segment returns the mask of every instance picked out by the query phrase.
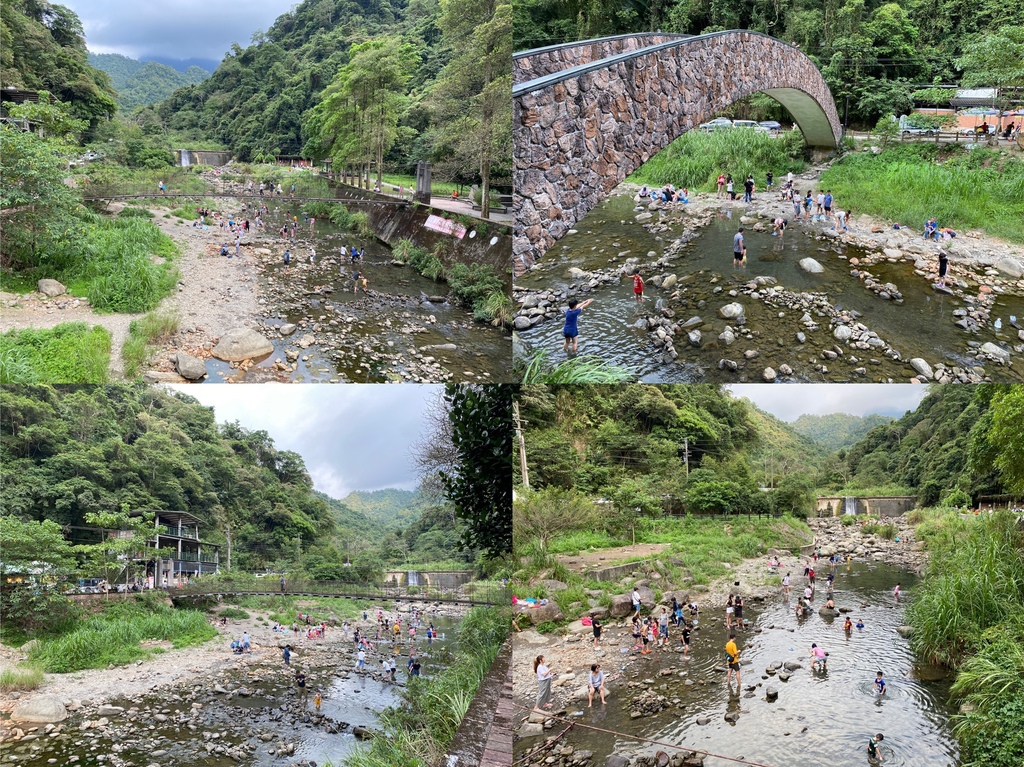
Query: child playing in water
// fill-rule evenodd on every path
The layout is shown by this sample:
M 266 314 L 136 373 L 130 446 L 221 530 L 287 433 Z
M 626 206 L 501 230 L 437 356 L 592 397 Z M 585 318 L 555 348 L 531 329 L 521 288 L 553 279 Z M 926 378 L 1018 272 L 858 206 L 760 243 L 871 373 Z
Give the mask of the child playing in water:
M 851 619 L 847 616 L 843 627 L 846 634 L 851 634 L 853 626 Z
M 886 683 L 883 676 L 883 672 L 879 670 L 876 675 L 873 686 L 877 694 L 880 696 L 884 695 L 886 690 Z
M 633 290 L 635 299 L 638 303 L 643 301 L 644 297 L 643 293 L 644 289 L 644 282 L 639 272 L 639 269 L 635 269 L 632 276 L 633 282 Z
M 822 648 L 818 647 L 816 643 L 812 643 L 811 653 L 812 661 L 811 665 L 812 671 L 816 666 L 820 666 L 821 670 L 827 670 L 827 660 L 828 654 Z
M 884 739 L 884 735 L 882 733 L 878 733 L 869 740 L 868 747 L 868 753 L 869 761 L 881 763 L 884 759 L 878 746 Z
M 322 702 L 322 695 L 319 689 L 315 693 L 314 698 L 314 702 L 315 708 L 318 712 L 320 710 Z
M 571 353 L 575 354 L 578 349 L 578 319 L 581 312 L 593 302 L 593 299 L 588 299 L 580 303 L 575 299 L 570 299 L 568 303 L 568 308 L 565 315 L 565 323 L 563 329 L 563 334 L 564 340 L 563 347 L 563 351 L 568 351 L 571 342 Z

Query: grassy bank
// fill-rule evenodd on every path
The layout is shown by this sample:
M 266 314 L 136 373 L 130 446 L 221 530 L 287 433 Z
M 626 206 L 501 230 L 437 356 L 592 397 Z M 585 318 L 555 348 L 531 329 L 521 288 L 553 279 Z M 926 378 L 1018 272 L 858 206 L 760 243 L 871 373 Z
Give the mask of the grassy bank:
M 374 739 L 369 747 L 358 750 L 343 762 L 348 767 L 426 767 L 443 763 L 443 757 L 480 685 L 508 634 L 511 616 L 509 608 L 477 607 L 470 611 L 460 623 L 450 659 L 439 674 L 429 678 L 411 678 L 407 687 L 402 693 L 402 704 L 385 710 L 380 717 L 383 735 Z
M 110 332 L 99 326 L 89 327 L 84 323 L 65 323 L 50 329 L 38 330 L 34 329 L 14 330 L 0 335 L 0 384 L 47 382 L 59 383 L 99 384 L 107 382 L 111 343 Z
M 433 252 L 416 246 L 410 240 L 402 239 L 393 247 L 394 258 L 407 263 L 428 279 L 447 282 L 458 303 L 472 310 L 476 320 L 499 326 L 510 326 L 514 311 L 512 299 L 505 290 L 503 282 L 490 265 L 477 263 L 470 265 L 456 263 L 446 266 L 443 260 L 444 253 L 437 247 Z
M 802 156 L 804 146 L 798 132 L 788 132 L 781 137 L 773 137 L 747 130 L 734 129 L 705 133 L 690 131 L 677 139 L 628 177 L 627 181 L 660 187 L 668 183 L 698 191 L 716 191 L 718 174 L 731 174 L 739 194 L 743 191 L 742 183 L 748 174 L 753 175 L 759 189 L 764 189 L 766 171 L 772 170 L 777 180 L 783 178 L 789 170 L 795 173 L 802 171 L 805 166 Z
M 989 234 L 1017 242 L 1024 242 L 1024 161 L 1006 151 L 983 148 L 968 150 L 963 146 L 922 143 L 895 146 L 878 154 L 856 153 L 845 156 L 822 174 L 820 186 L 831 189 L 838 200 L 858 213 L 862 212 L 923 231 L 925 221 L 934 216 L 941 227 L 951 227 L 962 235 L 965 230 L 982 230 Z
M 703 586 L 730 572 L 730 567 L 747 559 L 759 557 L 771 547 L 794 550 L 810 541 L 810 530 L 802 520 L 789 517 L 770 519 L 735 517 L 726 520 L 691 516 L 636 520 L 635 537 L 636 544 L 647 543 L 669 544 L 669 548 L 657 556 L 624 558 L 622 562 L 652 559 L 657 561 L 656 569 L 662 577 L 661 583 L 679 587 Z M 516 589 L 517 596 L 554 599 L 567 620 L 576 620 L 589 609 L 589 590 L 602 592 L 599 603 L 610 606 L 612 594 L 622 593 L 622 583 L 588 579 L 570 571 L 557 561 L 557 555 L 577 555 L 583 552 L 631 545 L 633 536 L 621 537 L 604 530 L 578 530 L 552 539 L 546 552 L 532 542 L 522 546 L 517 552 L 525 567 L 515 575 L 515 581 L 526 582 L 541 576 L 565 582 L 570 588 L 549 593 L 542 585 Z M 605 564 L 618 564 L 621 560 L 610 558 Z
M 353 232 L 365 237 L 373 237 L 374 233 L 369 223 L 368 214 L 362 211 L 354 212 L 349 210 L 342 204 L 323 201 L 312 201 L 304 204 L 302 208 L 303 213 L 315 218 L 330 220 L 333 224 L 344 230 Z
M 146 365 L 154 348 L 167 342 L 179 328 L 179 318 L 177 314 L 152 312 L 140 319 L 131 321 L 129 328 L 129 334 L 124 343 L 122 350 L 122 356 L 125 378 L 130 380 L 137 377 L 142 367 Z
M 920 514 L 915 534 L 926 542 L 931 558 L 915 599 L 908 610 L 908 619 L 915 630 L 912 641 L 917 652 L 927 659 L 956 669 L 957 677 L 951 693 L 964 704 L 954 722 L 954 730 L 963 750 L 963 767 L 1018 767 L 1024 754 L 1024 532 L 1009 512 L 973 517 L 950 511 L 934 511 Z
M 200 644 L 216 636 L 216 631 L 208 622 L 204 613 L 192 610 L 176 610 L 152 600 L 139 599 L 130 601 L 119 601 L 103 611 L 77 624 L 68 632 L 55 637 L 41 639 L 39 646 L 30 652 L 28 661 L 31 666 L 52 673 L 65 673 L 92 668 L 103 668 L 109 665 L 124 665 L 149 656 L 154 651 L 142 648 L 139 643 L 145 640 L 168 640 L 177 648 Z

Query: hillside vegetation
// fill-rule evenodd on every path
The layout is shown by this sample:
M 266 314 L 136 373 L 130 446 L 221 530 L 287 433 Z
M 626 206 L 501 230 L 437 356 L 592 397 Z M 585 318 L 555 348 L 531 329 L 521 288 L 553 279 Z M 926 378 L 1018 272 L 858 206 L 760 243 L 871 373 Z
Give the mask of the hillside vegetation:
M 109 75 L 112 87 L 118 92 L 118 104 L 121 110 L 129 113 L 137 107 L 156 103 L 169 97 L 176 89 L 200 83 L 210 76 L 209 72 L 197 66 L 191 66 L 184 72 L 179 72 L 171 67 L 154 61 L 143 62 L 118 54 L 99 54 L 89 53 L 88 60 L 91 65 Z
M 893 417 L 876 414 L 870 414 L 863 416 L 856 416 L 844 413 L 832 413 L 825 415 L 813 415 L 803 414 L 790 424 L 791 428 L 829 451 L 834 452 L 852 445 L 861 439 L 874 428 L 892 421 Z

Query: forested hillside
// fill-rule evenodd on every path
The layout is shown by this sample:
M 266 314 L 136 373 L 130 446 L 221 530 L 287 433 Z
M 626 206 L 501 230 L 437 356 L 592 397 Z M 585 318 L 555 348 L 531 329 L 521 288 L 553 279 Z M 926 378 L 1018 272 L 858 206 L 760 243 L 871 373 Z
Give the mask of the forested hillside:
M 965 71 L 957 59 L 978 45 L 981 34 L 1003 27 L 1024 26 L 1024 4 L 985 0 L 930 0 L 891 2 L 880 0 L 828 0 L 824 3 L 800 0 L 784 6 L 768 0 L 742 0 L 726 3 L 709 0 L 521 0 L 515 3 L 514 36 L 516 50 L 628 32 L 657 31 L 697 34 L 733 29 L 752 29 L 796 44 L 819 65 L 843 114 L 848 96 L 851 121 L 874 125 L 881 115 L 910 111 L 912 93 L 935 82 L 959 83 Z M 979 85 L 996 86 L 1000 83 L 979 81 Z M 767 105 L 769 99 L 760 96 L 760 104 Z
M 711 385 L 631 385 L 621 386 L 524 386 L 521 393 L 521 415 L 525 422 L 526 456 L 531 487 L 570 489 L 607 500 L 619 507 L 654 513 L 662 511 L 721 512 L 767 511 L 774 508 L 807 512 L 820 449 L 778 420 Z M 778 488 L 773 494 L 759 490 L 763 485 Z
M 935 385 L 917 408 L 899 419 L 877 427 L 849 449 L 832 456 L 823 474 L 822 486 L 836 490 L 879 487 L 900 487 L 917 494 L 922 505 L 934 505 L 954 493 L 961 503 L 967 503 L 967 497 L 1004 493 L 1006 472 L 1001 473 L 999 458 L 1015 440 L 1019 442 L 1019 422 L 1015 431 L 994 427 L 995 416 L 1024 395 L 1019 387 L 988 385 L 961 387 Z M 994 397 L 1002 404 L 993 409 Z
M 99 119 L 112 116 L 117 108 L 116 95 L 106 74 L 89 65 L 82 24 L 76 14 L 63 5 L 52 5 L 44 0 L 6 0 L 0 23 L 0 86 L 35 90 L 45 90 L 69 105 L 74 116 L 89 121 L 93 128 Z
M 374 491 L 354 491 L 339 501 L 355 512 L 363 516 L 383 530 L 387 530 L 404 525 L 417 518 L 428 505 L 418 491 L 400 490 L 393 487 Z
M 187 395 L 167 393 L 148 386 L 65 387 L 15 386 L 0 389 L 0 509 L 26 520 L 52 520 L 61 525 L 85 525 L 88 512 L 151 510 L 182 510 L 201 518 L 201 537 L 215 543 L 226 543 L 229 531 L 232 537 L 232 564 L 234 568 L 261 569 L 294 555 L 297 540 L 306 546 L 328 540 L 335 526 L 326 503 L 315 495 L 301 455 L 277 449 L 265 431 L 252 431 L 236 423 L 217 426 L 213 412 Z
M 891 416 L 872 414 L 864 416 L 856 416 L 844 413 L 832 413 L 825 415 L 813 415 L 803 414 L 790 424 L 791 428 L 829 451 L 834 452 L 852 445 L 861 439 L 869 432 L 876 427 L 894 420 Z
M 191 66 L 184 72 L 179 72 L 169 66 L 152 61 L 143 62 L 118 54 L 99 54 L 89 53 L 88 60 L 91 65 L 109 75 L 112 87 L 118 92 L 118 105 L 123 112 L 129 113 L 139 106 L 157 103 L 169 97 L 176 89 L 187 86 L 197 84 L 208 78 L 211 73 L 196 66 Z
M 407 173 L 422 158 L 437 162 L 435 174 L 451 180 L 509 179 L 511 149 L 511 3 L 494 0 L 306 0 L 278 18 L 265 33 L 257 33 L 250 47 L 235 45 L 208 81 L 180 90 L 157 107 L 157 114 L 170 130 L 224 142 L 243 160 L 282 154 L 335 158 L 335 162 L 362 166 L 383 159 L 388 169 Z M 312 111 L 326 97 L 332 98 L 329 108 Z

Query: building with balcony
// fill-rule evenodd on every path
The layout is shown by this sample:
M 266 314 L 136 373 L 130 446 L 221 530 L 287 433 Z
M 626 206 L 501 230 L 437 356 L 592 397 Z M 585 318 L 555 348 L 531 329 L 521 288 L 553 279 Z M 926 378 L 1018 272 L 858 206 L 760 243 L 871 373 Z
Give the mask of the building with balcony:
M 153 536 L 146 541 L 147 552 L 132 558 L 133 572 L 128 577 L 150 588 L 178 586 L 203 575 L 219 572 L 219 545 L 201 541 L 199 530 L 202 520 L 188 512 L 176 511 L 156 511 Z M 81 544 L 87 543 L 94 544 L 103 539 L 131 537 L 132 531 L 87 527 L 70 527 L 67 534 L 72 543 Z M 115 582 L 124 582 L 123 567 L 122 574 Z

